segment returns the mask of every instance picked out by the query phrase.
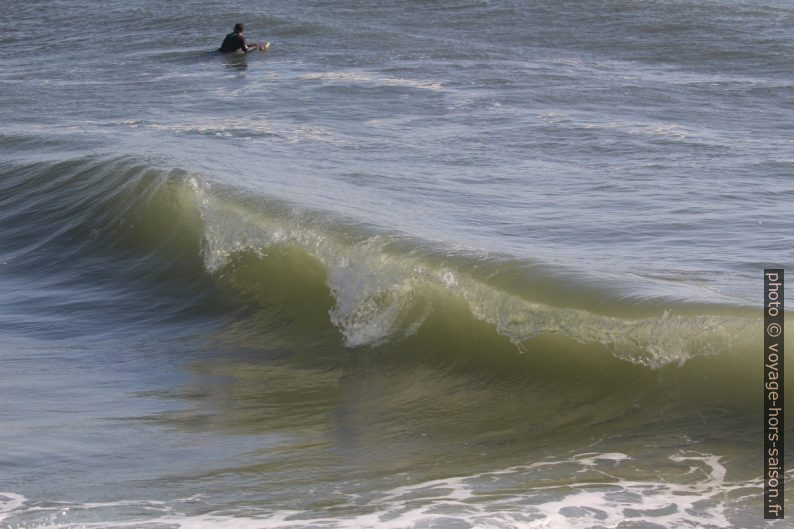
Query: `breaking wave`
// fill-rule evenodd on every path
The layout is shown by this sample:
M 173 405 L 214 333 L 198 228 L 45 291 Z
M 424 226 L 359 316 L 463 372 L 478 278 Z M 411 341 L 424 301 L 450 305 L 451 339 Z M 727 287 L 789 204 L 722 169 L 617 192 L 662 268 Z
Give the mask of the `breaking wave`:
M 201 176 L 178 170 L 163 171 L 127 158 L 85 158 L 63 162 L 2 166 L 4 216 L 1 230 L 4 270 L 22 274 L 57 266 L 74 274 L 91 272 L 85 263 L 107 255 L 118 261 L 114 274 L 117 281 L 148 280 L 170 282 L 192 280 L 181 294 L 180 311 L 206 310 L 223 298 L 225 311 L 268 307 L 289 318 L 292 326 L 332 327 L 346 348 L 378 347 L 408 340 L 427 340 L 442 344 L 446 337 L 497 345 L 511 344 L 517 354 L 531 354 L 543 348 L 603 351 L 624 362 L 656 368 L 714 355 L 741 359 L 748 355 L 761 329 L 757 309 L 636 295 L 612 282 L 600 281 L 543 262 L 456 248 L 444 242 L 422 240 L 408 235 L 306 209 L 278 200 L 217 187 Z

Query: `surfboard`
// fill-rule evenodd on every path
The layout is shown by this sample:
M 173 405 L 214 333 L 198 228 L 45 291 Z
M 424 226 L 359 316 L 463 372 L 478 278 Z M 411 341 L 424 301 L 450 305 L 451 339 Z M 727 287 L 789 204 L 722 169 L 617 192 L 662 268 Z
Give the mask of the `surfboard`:
M 248 52 L 257 51 L 268 51 L 270 45 L 270 41 L 265 41 L 260 44 L 249 44 Z M 229 53 L 229 55 L 244 55 L 246 52 L 241 49 Z

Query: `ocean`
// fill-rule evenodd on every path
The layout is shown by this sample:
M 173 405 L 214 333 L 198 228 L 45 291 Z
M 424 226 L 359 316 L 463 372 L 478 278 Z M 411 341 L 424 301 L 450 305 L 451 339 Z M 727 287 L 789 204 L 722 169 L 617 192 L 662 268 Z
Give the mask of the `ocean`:
M 385 2 L 368 0 L 156 1 L 4 0 L 0 37 L 0 527 L 65 529 L 470 528 L 634 529 L 792 527 L 792 522 L 763 520 L 763 269 L 794 269 L 794 3 L 782 0 L 452 0 Z M 248 42 L 271 41 L 270 51 L 226 56 L 215 51 L 236 22 L 245 23 Z M 794 491 L 794 472 L 783 483 Z

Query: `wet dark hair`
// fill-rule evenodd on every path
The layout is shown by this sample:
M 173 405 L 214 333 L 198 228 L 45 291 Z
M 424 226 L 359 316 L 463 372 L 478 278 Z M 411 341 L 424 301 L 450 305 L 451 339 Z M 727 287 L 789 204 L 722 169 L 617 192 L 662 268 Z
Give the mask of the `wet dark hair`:
M 244 27 L 242 23 L 236 23 L 234 27 L 234 31 L 235 33 L 239 33 L 244 31 Z

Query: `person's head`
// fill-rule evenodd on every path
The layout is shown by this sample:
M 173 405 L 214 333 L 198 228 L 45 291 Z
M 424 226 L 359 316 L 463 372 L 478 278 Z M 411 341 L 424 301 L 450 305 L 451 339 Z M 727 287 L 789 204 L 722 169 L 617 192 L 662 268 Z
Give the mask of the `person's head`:
M 244 31 L 244 27 L 242 23 L 236 23 L 234 27 L 234 32 L 237 33 L 241 33 Z

